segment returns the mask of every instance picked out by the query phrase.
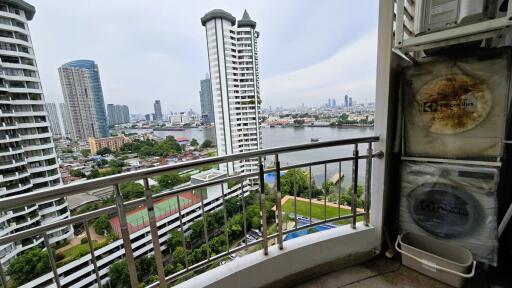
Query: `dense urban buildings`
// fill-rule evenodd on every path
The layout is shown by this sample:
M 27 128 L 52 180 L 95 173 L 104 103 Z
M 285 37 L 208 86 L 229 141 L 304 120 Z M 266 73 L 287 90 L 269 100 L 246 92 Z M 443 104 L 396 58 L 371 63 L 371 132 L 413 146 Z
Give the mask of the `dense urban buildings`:
M 66 112 L 65 104 L 63 103 L 59 103 L 59 110 L 62 122 L 61 121 L 64 134 L 65 137 L 69 139 L 71 139 L 71 131 L 69 126 L 70 122 L 69 118 Z
M 200 96 L 201 112 L 201 119 L 204 124 L 210 124 L 214 123 L 214 119 L 213 98 L 211 88 L 211 81 L 208 75 L 204 79 L 200 81 L 200 86 L 201 90 L 199 92 Z
M 111 137 L 103 138 L 96 138 L 90 137 L 88 140 L 89 145 L 91 152 L 91 154 L 96 155 L 98 150 L 102 149 L 103 148 L 108 148 L 113 151 L 117 151 L 121 149 L 124 144 L 131 142 L 131 140 L 127 137 L 123 135 Z
M 163 117 L 162 111 L 161 104 L 160 100 L 155 100 L 154 105 L 154 120 L 156 121 L 160 121 L 164 118 Z
M 68 121 L 68 125 L 71 131 L 71 138 L 75 141 L 82 141 L 86 140 L 90 137 L 100 138 L 109 136 L 107 119 L 104 101 L 98 66 L 93 60 L 76 60 L 63 65 L 58 69 L 63 93 Z
M 205 14 L 201 19 L 201 23 L 206 29 L 207 44 L 211 83 L 213 97 L 214 117 L 218 155 L 227 155 L 261 149 L 261 136 L 259 124 L 260 102 L 259 75 L 257 41 L 260 33 L 255 30 L 256 22 L 251 19 L 246 10 L 239 21 L 229 13 L 218 8 Z M 253 172 L 257 170 L 257 162 L 254 158 L 243 162 L 234 163 L 228 167 L 228 172 Z
M 45 104 L 29 30 L 27 22 L 33 18 L 35 13 L 35 7 L 23 1 L 0 1 L 0 20 L 1 24 L 0 33 L 0 57 L 1 61 L 0 88 L 0 199 L 11 196 L 34 192 L 43 189 L 61 185 L 61 177 L 49 122 L 49 116 L 45 109 Z M 63 198 L 17 208 L 13 210 L 0 212 L 0 237 L 22 231 L 55 221 L 69 217 L 67 201 Z M 19 242 L 0 245 L 0 263 L 6 266 L 20 253 L 43 242 L 43 237 L 32 237 Z M 70 225 L 48 231 L 49 242 L 54 244 L 73 237 L 73 229 Z
M 111 126 L 120 124 L 129 123 L 130 121 L 130 114 L 129 109 L 127 105 L 121 105 L 109 104 L 107 105 L 107 109 L 109 124 Z
M 49 102 L 45 104 L 46 110 L 48 114 L 48 118 L 50 125 L 50 129 L 52 133 L 53 138 L 62 138 L 62 132 L 61 128 L 58 114 L 57 105 L 54 103 Z

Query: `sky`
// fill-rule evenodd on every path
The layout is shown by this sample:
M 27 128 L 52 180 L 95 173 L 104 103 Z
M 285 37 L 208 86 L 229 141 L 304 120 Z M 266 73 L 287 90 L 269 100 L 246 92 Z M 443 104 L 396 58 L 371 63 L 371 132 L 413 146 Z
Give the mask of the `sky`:
M 346 93 L 358 103 L 374 102 L 375 91 L 378 1 L 374 0 L 272 0 L 245 1 L 237 0 L 189 0 L 185 1 L 153 0 L 26 0 L 36 7 L 36 15 L 29 25 L 45 97 L 48 102 L 62 102 L 62 92 L 58 75 L 58 67 L 67 62 L 79 59 L 92 59 L 99 65 L 105 103 L 122 104 L 128 105 L 132 114 L 153 113 L 153 102 L 157 99 L 161 100 L 163 113 L 185 111 L 191 108 L 199 112 L 200 108 L 199 91 L 200 81 L 208 71 L 208 62 L 204 27 L 200 24 L 200 18 L 209 10 L 222 8 L 240 20 L 245 8 L 256 23 L 260 36 L 258 41 L 261 93 L 264 107 L 308 105 L 317 106 L 334 97 L 339 104 Z

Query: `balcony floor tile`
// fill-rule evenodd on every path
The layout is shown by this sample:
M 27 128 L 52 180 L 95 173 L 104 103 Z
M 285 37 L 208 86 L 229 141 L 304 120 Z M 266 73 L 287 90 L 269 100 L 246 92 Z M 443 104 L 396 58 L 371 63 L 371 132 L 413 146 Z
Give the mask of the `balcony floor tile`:
M 371 288 L 375 287 L 384 288 L 395 288 L 402 287 L 415 288 L 419 287 L 442 288 L 447 288 L 452 287 L 447 285 L 401 265 L 398 257 L 395 261 L 383 258 L 376 258 L 376 259 L 365 263 L 347 268 L 327 274 L 296 286 L 296 288 L 337 288 L 341 287 L 348 288 Z M 481 271 L 477 271 L 477 275 L 472 279 L 468 280 L 464 286 L 469 288 L 478 287 L 510 287 L 503 283 L 511 283 L 507 280 L 503 279 L 503 275 Z

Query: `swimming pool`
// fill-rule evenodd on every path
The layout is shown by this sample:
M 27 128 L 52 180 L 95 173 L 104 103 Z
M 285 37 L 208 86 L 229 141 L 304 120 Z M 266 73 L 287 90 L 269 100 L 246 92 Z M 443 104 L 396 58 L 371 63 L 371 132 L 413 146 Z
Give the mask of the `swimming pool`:
M 321 224 L 308 229 L 305 229 L 294 232 L 288 234 L 284 237 L 284 241 L 285 241 L 306 235 L 310 233 L 313 233 L 328 230 L 337 227 L 336 225 L 330 224 Z M 297 220 L 299 227 L 310 224 L 309 223 L 309 219 L 307 218 L 302 217 L 298 217 Z
M 276 180 L 276 173 L 274 172 L 270 173 L 266 173 L 264 176 L 264 182 L 272 186 L 273 185 L 275 184 Z M 282 176 L 286 173 L 282 172 L 281 171 L 281 176 Z

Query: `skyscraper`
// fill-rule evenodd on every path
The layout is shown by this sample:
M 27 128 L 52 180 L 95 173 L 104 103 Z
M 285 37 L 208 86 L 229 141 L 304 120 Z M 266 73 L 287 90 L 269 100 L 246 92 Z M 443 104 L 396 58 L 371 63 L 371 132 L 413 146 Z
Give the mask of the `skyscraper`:
M 336 100 L 334 99 L 332 99 L 331 107 L 334 108 L 336 107 Z
M 256 22 L 251 19 L 248 13 L 244 11 L 242 19 L 238 20 L 226 11 L 216 9 L 205 14 L 201 19 L 201 23 L 206 29 L 206 35 L 213 101 L 214 117 L 218 155 L 227 155 L 261 149 L 261 137 L 259 121 L 260 107 L 260 96 L 257 40 L 259 36 L 259 32 L 255 30 Z M 244 162 L 234 163 L 228 167 L 228 171 L 245 172 L 252 172 L 257 171 L 257 162 L 255 158 Z
M 344 100 L 345 107 L 349 107 L 349 104 L 348 95 L 345 95 Z
M 102 89 L 98 66 L 93 60 L 76 60 L 63 65 L 58 69 L 60 78 L 69 126 L 71 131 L 71 138 L 76 141 L 81 140 L 86 140 L 90 137 L 100 138 L 107 137 L 109 134 Z
M 156 121 L 160 121 L 164 118 L 163 117 L 162 111 L 161 104 L 160 100 L 155 100 L 154 105 L 154 120 Z
M 65 104 L 63 103 L 59 103 L 59 107 L 62 124 L 64 135 L 66 138 L 71 139 L 71 131 L 69 126 L 70 122 L 69 118 L 66 112 Z
M 47 102 L 45 105 L 46 110 L 48 115 L 48 119 L 50 124 L 50 128 L 52 133 L 53 138 L 62 138 L 62 133 L 56 104 L 55 103 Z
M 33 19 L 36 10 L 32 5 L 20 0 L 0 0 L 0 10 L 2 14 L 2 19 L 8 19 L 2 23 L 0 44 L 11 49 L 0 48 L 0 68 L 3 72 L 0 77 L 0 201 L 7 197 L 15 196 L 61 185 L 61 177 L 58 167 L 57 158 L 50 128 L 49 118 L 45 108 L 45 104 L 29 30 L 27 22 Z M 69 217 L 69 212 L 66 199 L 62 198 L 23 207 L 13 207 L 13 211 L 0 211 L 0 235 L 4 236 L 13 231 L 17 232 L 26 230 L 38 225 Z M 0 263 L 7 265 L 15 257 L 24 251 L 43 242 L 43 237 L 38 236 L 7 244 L 0 245 Z M 73 237 L 73 226 L 64 226 L 48 232 L 50 243 L 54 244 Z
M 109 125 L 114 125 L 128 123 L 130 122 L 130 117 L 129 110 L 128 106 L 124 105 L 120 105 L 108 104 L 107 107 L 108 117 L 109 121 Z
M 214 116 L 213 101 L 211 87 L 211 81 L 207 73 L 205 79 L 201 80 L 200 83 L 201 88 L 200 92 L 201 116 L 203 123 L 208 124 L 214 123 Z
M 348 102 L 348 107 L 352 107 L 353 103 L 352 101 L 352 97 L 349 97 Z

